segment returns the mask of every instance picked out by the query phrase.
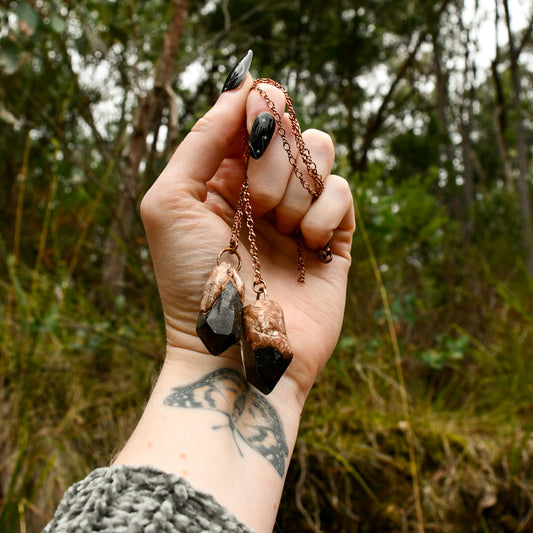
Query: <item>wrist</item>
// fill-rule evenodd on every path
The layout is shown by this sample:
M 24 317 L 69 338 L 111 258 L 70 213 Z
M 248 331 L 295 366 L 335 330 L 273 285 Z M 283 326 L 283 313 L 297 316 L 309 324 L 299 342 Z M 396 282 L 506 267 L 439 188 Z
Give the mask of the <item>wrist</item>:
M 249 385 L 241 373 L 241 365 L 230 356 L 213 356 L 174 346 L 168 346 L 166 359 L 143 416 L 130 440 L 117 458 L 116 464 L 147 464 L 188 479 L 194 487 L 209 492 L 223 505 L 244 522 L 258 531 L 271 531 L 273 526 L 286 472 L 297 435 L 300 412 L 289 380 L 282 380 L 269 396 L 264 396 Z
M 159 378 L 165 377 L 171 380 L 178 380 L 182 382 L 193 380 L 217 369 L 224 368 L 231 368 L 241 371 L 242 367 L 238 350 L 238 346 L 234 347 L 223 354 L 224 355 L 214 356 L 208 353 L 199 339 L 198 346 L 194 341 L 189 344 L 190 347 L 177 346 L 172 344 L 167 343 L 165 360 Z
M 196 380 L 219 369 L 227 368 L 235 370 L 245 377 L 245 374 L 242 363 L 239 343 L 219 356 L 214 356 L 206 352 L 200 340 L 196 344 L 192 338 L 188 345 L 196 347 L 191 349 L 171 344 L 167 344 L 165 361 L 160 374 L 159 380 L 174 386 Z M 256 392 L 267 399 L 280 413 L 287 425 L 298 427 L 302 410 L 309 391 L 302 388 L 300 381 L 297 377 L 300 372 L 306 372 L 301 367 L 301 363 L 296 359 L 291 362 L 289 369 L 269 395 L 263 395 L 257 391 Z M 251 390 L 256 390 L 250 385 Z

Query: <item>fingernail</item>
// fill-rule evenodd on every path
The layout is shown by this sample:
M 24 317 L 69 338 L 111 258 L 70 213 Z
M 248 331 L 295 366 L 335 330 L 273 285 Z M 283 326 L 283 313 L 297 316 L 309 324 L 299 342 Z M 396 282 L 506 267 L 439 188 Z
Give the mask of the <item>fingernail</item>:
M 251 157 L 257 160 L 263 155 L 267 148 L 274 133 L 276 123 L 274 117 L 265 111 L 257 116 L 252 126 L 249 139 L 249 151 Z
M 249 70 L 252 61 L 253 55 L 252 50 L 249 50 L 240 60 L 233 68 L 227 77 L 225 81 L 221 92 L 223 92 L 234 89 L 240 86 Z

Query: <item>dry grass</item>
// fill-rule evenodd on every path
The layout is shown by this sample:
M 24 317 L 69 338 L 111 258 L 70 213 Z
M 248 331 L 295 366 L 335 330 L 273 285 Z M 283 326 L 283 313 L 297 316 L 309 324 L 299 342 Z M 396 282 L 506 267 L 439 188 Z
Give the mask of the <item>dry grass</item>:
M 460 305 L 433 306 L 405 292 L 405 280 L 381 279 L 376 261 L 368 262 L 373 253 L 368 241 L 366 252 L 357 250 L 346 315 L 345 327 L 335 355 L 313 390 L 307 405 L 278 520 L 278 527 L 285 532 L 433 532 L 524 532 L 533 530 L 533 400 L 533 315 L 528 298 L 532 286 L 514 279 L 502 282 L 487 268 L 474 276 L 476 282 L 462 288 L 467 297 Z M 94 307 L 95 291 L 70 280 L 68 265 L 45 269 L 41 259 L 36 267 L 27 267 L 4 247 L 0 281 L 0 417 L 0 532 L 38 532 L 51 516 L 66 487 L 96 467 L 106 464 L 132 429 L 152 385 L 163 347 L 163 329 L 152 309 L 154 291 L 123 301 L 103 312 Z M 434 281 L 423 279 L 412 284 L 436 290 Z
M 139 414 L 139 409 L 150 389 L 162 343 L 161 330 L 153 318 L 148 320 L 130 313 L 120 318 L 103 316 L 88 304 L 75 287 L 59 287 L 45 279 L 29 284 L 33 272 L 17 269 L 17 277 L 10 286 L 3 285 L 4 320 L 0 342 L 1 394 L 2 424 L 0 428 L 0 531 L 39 531 L 50 517 L 63 492 L 72 482 L 85 476 L 91 469 L 108 463 L 111 456 L 129 434 Z M 25 291 L 24 286 L 33 286 L 33 292 Z

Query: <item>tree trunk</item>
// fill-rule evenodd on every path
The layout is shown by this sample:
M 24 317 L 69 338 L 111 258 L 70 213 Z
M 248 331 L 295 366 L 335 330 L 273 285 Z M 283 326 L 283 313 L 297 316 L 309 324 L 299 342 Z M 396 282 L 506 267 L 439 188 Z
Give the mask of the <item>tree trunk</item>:
M 433 44 L 433 62 L 435 74 L 436 85 L 437 107 L 440 135 L 444 148 L 444 167 L 446 172 L 448 183 L 455 184 L 454 159 L 454 147 L 451 140 L 450 130 L 449 109 L 449 100 L 448 77 L 446 76 L 442 67 L 442 49 L 439 38 L 438 26 L 432 36 Z M 442 201 L 442 195 L 443 188 L 438 187 L 439 197 Z M 453 203 L 451 204 L 456 218 L 458 209 L 453 207 Z
M 505 137 L 507 118 L 507 113 L 505 99 L 499 75 L 497 70 L 498 64 L 496 58 L 492 63 L 491 67 L 495 88 L 495 105 L 493 117 L 495 133 L 501 165 L 502 176 L 507 190 L 510 192 L 514 192 L 514 185 L 510 169 L 507 146 L 505 141 Z
M 154 87 L 139 103 L 133 122 L 133 129 L 121 153 L 120 166 L 120 181 L 115 212 L 109 233 L 104 245 L 104 261 L 102 273 L 103 293 L 104 300 L 108 295 L 118 296 L 123 292 L 128 245 L 137 207 L 137 202 L 142 186 L 140 178 L 140 167 L 147 154 L 147 138 L 150 132 L 159 128 L 152 125 L 156 117 L 160 116 L 169 94 L 169 88 L 175 68 L 176 58 L 181 36 L 187 17 L 189 0 L 173 0 L 173 11 L 156 69 Z
M 508 0 L 503 0 L 503 4 L 504 8 L 509 41 L 510 63 L 513 92 L 513 103 L 515 115 L 515 126 L 517 138 L 517 147 L 518 169 L 517 189 L 519 194 L 519 203 L 521 215 L 523 245 L 526 256 L 526 264 L 529 275 L 533 277 L 533 230 L 531 214 L 530 191 L 528 177 L 527 144 L 521 109 L 521 83 L 518 62 L 521 47 L 517 49 L 515 45 L 514 38 L 511 27 L 510 14 Z M 530 32 L 531 24 L 527 31 Z
M 471 153 L 472 149 L 471 144 L 471 129 L 470 114 L 468 111 L 466 120 L 461 120 L 461 138 L 463 169 L 463 177 L 464 181 L 463 188 L 463 199 L 462 230 L 462 235 L 465 242 L 471 242 L 474 231 L 474 194 L 473 169 Z
M 474 60 L 470 58 L 470 30 L 461 22 L 461 29 L 465 36 L 464 51 L 464 63 L 463 84 L 464 90 L 460 107 L 460 125 L 463 171 L 463 201 L 461 217 L 463 239 L 466 243 L 470 243 L 473 237 L 474 229 L 474 182 L 472 158 L 472 148 L 471 137 L 473 114 L 473 105 L 475 94 L 475 65 Z
M 507 128 L 507 106 L 501 80 L 499 75 L 498 68 L 500 61 L 500 48 L 498 40 L 499 16 L 499 0 L 495 0 L 495 36 L 496 40 L 495 47 L 495 57 L 491 64 L 491 70 L 495 88 L 495 105 L 493 118 L 499 155 L 500 156 L 502 176 L 506 187 L 509 192 L 514 192 L 514 186 L 512 173 L 510 169 L 508 152 L 505 140 L 505 135 Z
M 346 116 L 347 124 L 347 134 L 348 156 L 348 160 L 353 173 L 358 167 L 356 144 L 355 136 L 356 128 L 354 118 L 354 103 L 353 88 L 351 84 L 349 84 L 346 90 L 344 102 L 347 110 Z

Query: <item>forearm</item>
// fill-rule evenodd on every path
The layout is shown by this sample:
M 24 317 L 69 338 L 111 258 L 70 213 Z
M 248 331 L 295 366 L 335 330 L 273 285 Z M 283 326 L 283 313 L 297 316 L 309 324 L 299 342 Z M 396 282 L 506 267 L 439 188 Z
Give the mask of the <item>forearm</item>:
M 266 397 L 250 387 L 240 373 L 238 365 L 227 358 L 206 356 L 176 348 L 170 348 L 165 363 L 144 413 L 135 431 L 116 460 L 116 464 L 151 465 L 189 480 L 194 487 L 210 493 L 241 521 L 259 532 L 272 532 L 286 472 L 298 431 L 300 409 L 294 400 L 291 382 L 282 380 L 271 395 Z
M 346 180 L 331 174 L 335 146 L 327 135 L 311 131 L 300 133 L 296 121 L 284 124 L 300 141 L 299 146 L 312 145 L 301 154 L 306 163 L 302 171 L 296 168 L 284 143 L 277 142 L 261 149 L 261 159 L 248 162 L 247 149 L 243 150 L 242 124 L 254 124 L 260 112 L 286 109 L 287 95 L 275 82 L 256 92 L 247 73 L 250 55 L 238 70 L 240 86 L 234 81 L 179 146 L 164 171 L 144 197 L 141 208 L 165 316 L 168 348 L 166 361 L 143 416 L 116 463 L 134 465 L 147 464 L 187 479 L 196 488 L 210 493 L 235 516 L 258 532 L 272 532 L 288 464 L 296 439 L 302 406 L 314 381 L 331 354 L 340 330 L 353 231 L 355 227 L 350 187 Z M 290 342 L 292 361 L 272 392 L 267 397 L 255 391 L 242 376 L 238 345 L 215 357 L 198 353 L 204 349 L 194 331 L 200 297 L 209 269 L 228 242 L 235 244 L 242 224 L 247 225 L 250 248 L 238 247 L 243 267 L 242 280 L 249 291 L 262 283 L 266 300 L 263 275 L 284 314 L 279 313 L 275 333 L 280 336 L 286 328 Z M 299 229 L 304 243 L 313 249 L 329 244 L 334 259 L 328 266 L 313 256 L 307 259 L 305 284 L 297 283 L 295 240 L 290 236 Z M 296 176 L 296 170 L 314 182 L 315 189 L 307 189 Z M 281 118 L 277 127 L 284 128 Z

